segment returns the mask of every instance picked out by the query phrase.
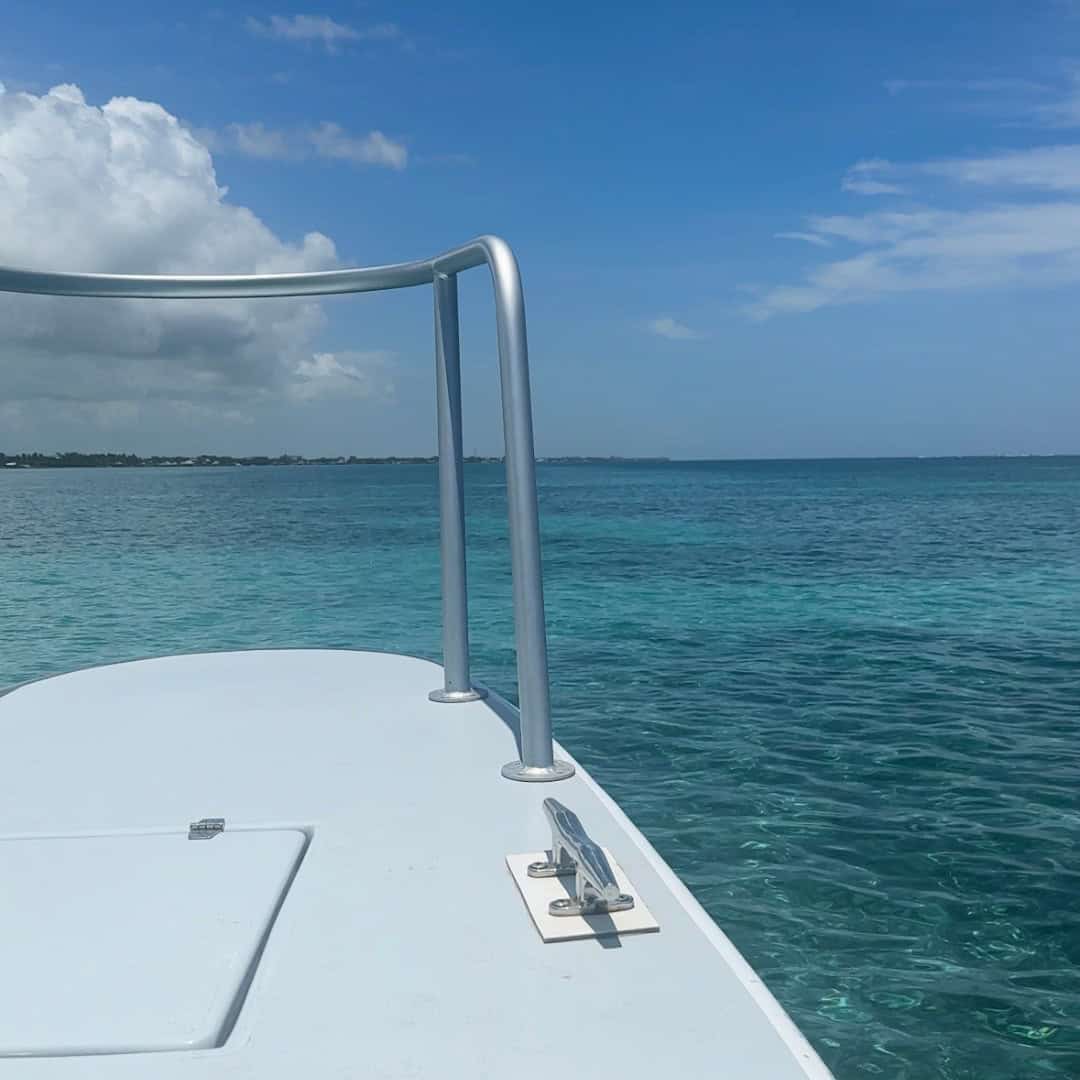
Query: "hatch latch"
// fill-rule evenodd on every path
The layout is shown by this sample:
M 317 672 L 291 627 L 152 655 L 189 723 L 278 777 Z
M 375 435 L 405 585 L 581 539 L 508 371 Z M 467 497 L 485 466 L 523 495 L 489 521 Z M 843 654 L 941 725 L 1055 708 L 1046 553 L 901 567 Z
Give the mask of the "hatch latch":
M 225 830 L 225 818 L 203 818 L 189 824 L 188 840 L 211 839 Z
M 634 897 L 621 892 L 610 864 L 603 850 L 588 836 L 577 815 L 553 798 L 544 798 L 543 807 L 552 829 L 552 847 L 548 860 L 529 863 L 527 870 L 528 876 L 535 878 L 575 875 L 574 896 L 551 900 L 548 911 L 553 916 L 580 916 L 605 914 L 633 909 Z

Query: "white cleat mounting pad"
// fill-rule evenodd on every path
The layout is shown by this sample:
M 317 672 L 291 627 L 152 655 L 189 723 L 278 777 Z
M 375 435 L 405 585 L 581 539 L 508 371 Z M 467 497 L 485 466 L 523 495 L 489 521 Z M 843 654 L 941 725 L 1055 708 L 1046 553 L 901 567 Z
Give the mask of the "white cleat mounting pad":
M 572 896 L 574 876 L 530 877 L 527 871 L 530 863 L 547 861 L 549 853 L 543 851 L 506 856 L 506 863 L 536 928 L 545 943 L 645 932 L 656 932 L 660 926 L 629 881 L 610 850 L 603 848 L 621 892 L 634 898 L 633 908 L 608 914 L 586 916 L 549 914 L 549 906 L 552 901 Z

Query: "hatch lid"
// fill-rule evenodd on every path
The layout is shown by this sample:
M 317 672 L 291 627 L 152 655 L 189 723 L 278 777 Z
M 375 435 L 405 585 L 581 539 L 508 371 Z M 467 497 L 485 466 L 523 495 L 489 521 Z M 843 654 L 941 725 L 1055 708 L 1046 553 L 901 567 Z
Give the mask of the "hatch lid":
M 222 831 L 208 839 L 190 839 L 187 830 L 176 833 L 17 839 L 0 839 L 0 956 L 4 960 L 0 987 L 0 1057 L 80 1055 L 197 1049 L 223 1045 L 242 1002 L 272 923 L 304 851 L 306 835 L 299 829 Z

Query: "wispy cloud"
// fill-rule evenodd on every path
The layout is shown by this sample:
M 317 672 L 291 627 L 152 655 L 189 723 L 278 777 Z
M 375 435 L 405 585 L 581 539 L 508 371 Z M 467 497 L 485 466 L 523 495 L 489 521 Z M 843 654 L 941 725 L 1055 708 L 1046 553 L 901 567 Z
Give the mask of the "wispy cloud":
M 1056 76 L 1041 81 L 1027 78 L 995 77 L 968 79 L 889 79 L 882 84 L 891 97 L 918 93 L 935 99 L 945 96 L 955 106 L 998 115 L 1003 122 L 1013 126 L 1030 126 L 1057 129 L 1080 128 L 1080 65 L 1059 65 Z
M 901 163 L 878 157 L 857 161 L 842 178 L 843 189 L 857 194 L 908 195 L 903 205 L 895 209 L 811 217 L 796 230 L 776 235 L 835 250 L 838 254 L 815 265 L 797 282 L 753 289 L 757 297 L 746 309 L 755 319 L 837 305 L 864 302 L 902 293 L 971 289 L 1043 287 L 1080 283 L 1080 142 L 1048 145 Z M 1014 85 L 1010 79 L 978 84 L 988 89 Z M 1080 121 L 1080 80 L 1076 83 L 1078 125 Z
M 362 41 L 387 41 L 402 40 L 403 36 L 399 26 L 391 22 L 379 23 L 360 29 L 337 21 L 327 15 L 297 14 L 292 16 L 272 15 L 266 20 L 249 17 L 246 21 L 246 26 L 251 33 L 261 36 L 300 43 L 320 44 L 330 53 L 338 51 L 342 45 Z
M 841 182 L 841 189 L 847 192 L 867 196 L 875 196 L 903 194 L 906 189 L 898 185 L 868 178 L 845 176 Z
M 284 132 L 279 130 L 268 128 L 260 122 L 245 124 L 235 123 L 228 126 L 226 130 L 227 137 L 238 152 L 246 156 L 269 159 L 284 158 L 291 156 L 289 141 Z
M 790 231 L 773 234 L 776 239 L 790 240 L 803 242 L 822 247 L 828 247 L 830 243 L 829 239 L 819 234 L 802 231 Z
M 1052 191 L 1080 190 L 1080 144 L 1058 144 L 1049 146 L 1000 151 L 980 156 L 935 159 L 923 162 L 899 163 L 879 158 L 858 162 L 849 169 L 842 181 L 842 189 L 860 194 L 906 194 L 912 182 L 929 177 L 944 179 L 953 183 L 992 187 L 1026 187 Z
M 647 325 L 649 331 L 657 336 L 676 341 L 697 341 L 703 339 L 703 335 L 684 324 L 669 316 L 663 316 L 652 319 Z
M 815 266 L 800 283 L 763 289 L 747 311 L 757 319 L 785 313 L 813 311 L 831 305 L 863 302 L 901 293 L 1001 287 L 1034 287 L 1080 281 L 1080 202 L 1059 202 L 1005 205 L 956 211 L 926 210 L 908 213 L 880 213 L 812 219 L 808 226 L 817 235 L 852 245 L 855 254 Z
M 1026 79 L 1005 77 L 962 80 L 954 79 L 892 79 L 884 81 L 883 86 L 890 95 L 894 96 L 913 91 L 958 91 L 979 94 L 1046 92 L 1052 89 L 1048 84 Z
M 947 179 L 954 182 L 985 186 L 1028 187 L 1051 191 L 1080 191 L 1080 144 L 1040 147 L 1016 151 L 1010 151 L 982 157 L 947 159 L 925 163 L 915 167 L 922 173 Z
M 284 130 L 268 127 L 260 122 L 230 124 L 218 131 L 200 130 L 194 132 L 203 143 L 216 153 L 233 153 L 266 160 L 302 160 L 313 157 L 345 161 L 355 165 L 378 166 L 401 170 L 408 164 L 408 149 L 404 143 L 376 129 L 362 135 L 352 135 L 338 124 L 326 122 L 309 129 Z
M 319 156 L 332 159 L 344 160 L 357 164 L 369 164 L 385 166 L 400 170 L 406 166 L 408 156 L 407 149 L 401 142 L 395 142 L 376 129 L 361 137 L 349 135 L 339 124 L 326 122 L 308 133 L 308 141 Z
M 880 178 L 894 171 L 891 163 L 881 158 L 860 160 L 850 167 L 841 182 L 842 190 L 856 194 L 871 196 L 892 195 L 905 193 L 906 189 L 898 184 Z

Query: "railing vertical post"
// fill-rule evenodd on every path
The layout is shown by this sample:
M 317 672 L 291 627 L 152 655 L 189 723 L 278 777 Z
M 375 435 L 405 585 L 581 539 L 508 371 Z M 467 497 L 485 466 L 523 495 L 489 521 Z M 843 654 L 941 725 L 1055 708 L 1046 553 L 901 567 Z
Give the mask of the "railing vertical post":
M 433 278 L 440 506 L 442 622 L 444 685 L 428 694 L 432 702 L 451 703 L 473 701 L 483 697 L 484 693 L 470 685 L 464 499 L 459 327 L 457 275 L 436 272 Z
M 504 242 L 489 237 L 487 245 L 495 297 L 506 464 L 520 717 L 520 759 L 504 766 L 501 773 L 509 779 L 524 781 L 555 781 L 571 776 L 575 770 L 571 764 L 554 759 L 551 722 L 547 648 L 533 431 L 524 302 L 519 269 L 513 253 Z

